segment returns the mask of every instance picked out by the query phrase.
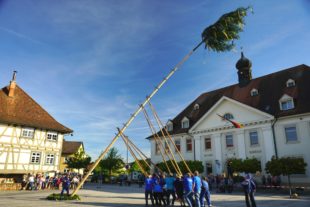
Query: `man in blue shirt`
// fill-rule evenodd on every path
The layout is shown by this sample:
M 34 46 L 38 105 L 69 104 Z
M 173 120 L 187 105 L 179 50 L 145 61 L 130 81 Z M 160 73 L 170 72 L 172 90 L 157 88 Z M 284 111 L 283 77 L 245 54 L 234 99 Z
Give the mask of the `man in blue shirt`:
M 62 185 L 61 197 L 62 196 L 63 196 L 64 191 L 68 192 L 67 193 L 67 196 L 69 196 L 70 178 L 69 180 L 68 174 L 64 174 L 66 175 L 61 179 Z
M 194 202 L 193 201 L 193 197 L 192 199 L 193 193 L 193 180 L 190 173 L 186 173 L 188 174 L 184 177 L 183 181 L 184 189 L 184 198 L 187 203 L 189 207 L 192 207 Z
M 174 184 L 175 178 L 174 178 L 172 173 L 167 177 L 165 179 L 167 191 L 167 205 L 170 205 L 170 195 L 172 195 L 172 200 L 171 204 L 174 205 L 174 202 L 176 198 L 175 193 Z
M 150 194 L 150 198 L 151 200 L 153 206 L 154 204 L 153 191 L 153 187 L 154 185 L 153 180 L 151 175 L 150 175 L 146 177 L 145 182 L 145 197 L 146 207 L 148 204 L 148 198 Z
M 210 191 L 208 182 L 208 178 L 207 177 L 203 177 L 202 180 L 202 184 L 200 196 L 200 201 L 201 207 L 205 207 L 204 200 L 205 199 L 206 199 L 208 207 L 209 207 L 213 206 L 211 204 L 210 195 Z
M 202 186 L 201 182 L 201 179 L 200 179 L 198 171 L 196 171 L 194 172 L 193 183 L 193 189 L 195 201 L 195 207 L 200 207 L 200 200 L 201 184 Z

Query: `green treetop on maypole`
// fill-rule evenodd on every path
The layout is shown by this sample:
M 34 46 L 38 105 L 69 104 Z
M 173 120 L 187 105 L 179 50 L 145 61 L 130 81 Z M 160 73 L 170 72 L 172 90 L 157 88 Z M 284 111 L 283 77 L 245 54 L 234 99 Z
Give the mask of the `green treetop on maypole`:
M 239 33 L 243 31 L 243 28 L 245 24 L 244 18 L 247 14 L 249 10 L 253 13 L 252 7 L 245 8 L 241 7 L 233 11 L 225 14 L 220 17 L 218 21 L 208 27 L 203 31 L 202 36 L 203 41 L 205 44 L 205 48 L 218 52 L 231 51 L 235 46 L 233 40 L 240 38 Z

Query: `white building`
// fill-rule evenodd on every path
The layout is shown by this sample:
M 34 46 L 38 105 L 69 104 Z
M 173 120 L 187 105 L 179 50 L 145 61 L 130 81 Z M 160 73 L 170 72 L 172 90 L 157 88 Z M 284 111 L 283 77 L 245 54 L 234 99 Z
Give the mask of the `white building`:
M 308 164 L 305 175 L 298 175 L 294 176 L 294 182 L 305 182 L 310 183 L 310 155 L 309 151 L 310 145 L 310 67 L 306 65 L 301 65 L 264 76 L 258 78 L 252 79 L 251 70 L 251 61 L 244 57 L 243 52 L 241 58 L 237 63 L 239 83 L 202 94 L 173 119 L 168 121 L 167 128 L 177 146 L 186 160 L 199 160 L 203 162 L 205 174 L 210 173 L 219 174 L 227 171 L 226 161 L 230 158 L 250 158 L 254 157 L 261 161 L 262 171 L 264 171 L 265 163 L 270 160 L 272 156 L 284 157 L 285 156 L 292 156 L 303 157 Z M 151 160 L 156 163 L 162 162 L 162 158 L 159 152 L 154 139 L 149 137 L 151 145 Z M 230 123 L 220 118 L 217 114 L 226 116 L 233 120 L 243 124 L 244 128 L 236 128 Z
M 5 179 L 13 178 L 20 182 L 23 174 L 32 173 L 43 173 L 51 171 L 59 171 L 59 165 L 61 153 L 64 134 L 72 133 L 72 130 L 60 124 L 15 83 L 15 72 L 13 78 L 9 85 L 0 90 L 0 179 L 4 180 Z

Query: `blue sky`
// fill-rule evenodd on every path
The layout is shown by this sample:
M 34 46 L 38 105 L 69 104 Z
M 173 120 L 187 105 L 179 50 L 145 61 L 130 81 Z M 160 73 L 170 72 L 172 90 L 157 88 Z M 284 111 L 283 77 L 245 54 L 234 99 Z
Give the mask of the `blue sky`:
M 74 130 L 74 136 L 66 136 L 67 140 L 83 140 L 87 153 L 94 158 L 108 145 L 117 131 L 115 127 L 121 127 L 144 99 L 171 69 L 178 62 L 201 40 L 200 36 L 204 28 L 216 21 L 221 15 L 242 6 L 253 6 L 254 14 L 246 17 L 246 26 L 240 40 L 236 41 L 236 51 L 224 53 L 216 53 L 205 50 L 201 47 L 181 68 L 154 97 L 152 102 L 164 123 L 175 116 L 201 93 L 238 82 L 235 64 L 240 57 L 240 46 L 244 49 L 245 56 L 252 60 L 253 78 L 301 64 L 310 65 L 310 0 L 228 1 L 198 0 L 193 1 L 177 0 L 162 1 L 154 0 L 132 0 L 128 1 L 116 0 L 95 1 L 71 0 L 32 0 L 14 1 L 0 0 L 0 87 L 9 84 L 13 70 L 18 70 L 17 83 L 58 121 Z M 141 113 L 125 133 L 146 153 L 150 154 L 150 144 L 144 138 L 149 135 L 150 131 Z M 125 145 L 119 140 L 115 146 L 125 155 Z

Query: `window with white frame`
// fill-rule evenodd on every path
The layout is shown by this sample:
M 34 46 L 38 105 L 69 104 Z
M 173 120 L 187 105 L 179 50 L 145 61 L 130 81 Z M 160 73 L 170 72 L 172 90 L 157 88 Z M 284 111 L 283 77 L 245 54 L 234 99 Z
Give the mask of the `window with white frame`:
M 188 118 L 184 117 L 182 120 L 181 126 L 182 124 L 182 129 L 186 129 L 189 128 L 189 122 Z
M 251 131 L 249 134 L 250 140 L 250 145 L 252 146 L 260 144 L 259 143 L 258 139 L 258 135 L 257 131 Z
M 181 142 L 178 138 L 178 140 L 175 140 L 175 145 L 177 149 L 176 151 L 175 149 L 176 153 L 178 149 L 179 153 L 181 150 Z
M 46 157 L 46 164 L 51 165 L 53 165 L 54 164 L 55 156 L 54 154 L 47 154 Z
M 21 136 L 25 138 L 33 138 L 34 136 L 34 129 L 32 128 L 23 128 L 22 131 Z
M 293 109 L 294 107 L 294 102 L 293 98 L 285 94 L 286 95 L 283 95 L 281 99 L 279 101 L 280 105 L 280 109 L 284 111 L 287 110 Z
M 227 134 L 226 137 L 226 147 L 233 147 L 234 146 L 233 141 L 233 135 L 231 134 Z
M 186 150 L 187 152 L 191 152 L 192 150 L 192 140 L 193 139 L 190 138 L 186 139 Z
M 210 150 L 212 147 L 211 142 L 211 138 L 207 137 L 209 138 L 205 138 L 205 150 Z
M 167 130 L 169 132 L 173 131 L 173 123 L 170 121 L 166 124 Z
M 290 79 L 286 82 L 286 86 L 289 87 L 294 87 L 295 85 L 295 81 L 291 79 Z
M 286 142 L 288 143 L 289 142 L 296 142 L 298 140 L 296 126 L 287 126 L 289 127 L 285 127 Z
M 181 124 L 182 126 L 182 128 L 189 128 L 189 122 L 188 118 L 184 117 Z
M 254 97 L 252 96 L 257 96 L 258 94 L 258 90 L 254 88 L 254 89 L 251 90 L 251 96 Z
M 40 164 L 41 152 L 31 152 L 31 154 L 30 163 L 35 164 Z
M 52 141 L 57 141 L 58 134 L 55 132 L 47 132 L 47 140 Z

